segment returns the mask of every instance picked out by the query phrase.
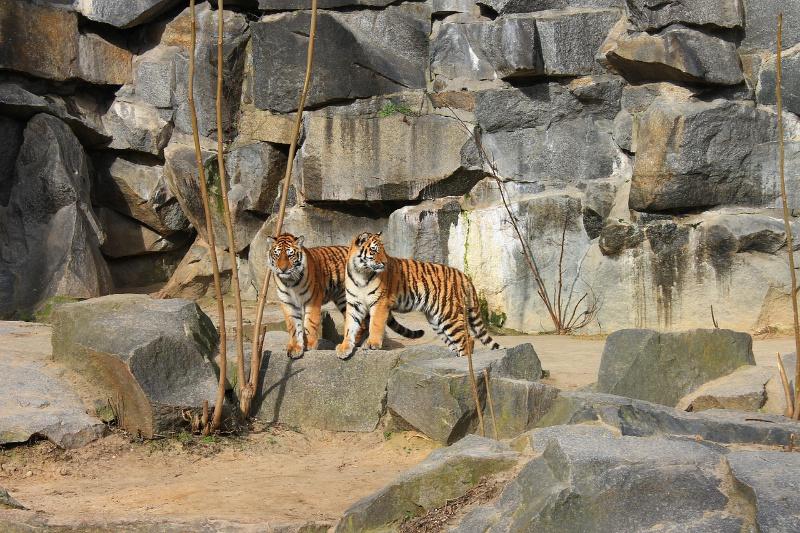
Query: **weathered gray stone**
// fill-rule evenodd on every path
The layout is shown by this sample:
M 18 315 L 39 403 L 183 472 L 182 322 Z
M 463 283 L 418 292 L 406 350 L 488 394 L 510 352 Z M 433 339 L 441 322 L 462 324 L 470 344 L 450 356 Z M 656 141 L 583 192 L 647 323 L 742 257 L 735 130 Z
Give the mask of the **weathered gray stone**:
M 164 173 L 169 190 L 177 199 L 183 212 L 201 237 L 208 242 L 205 220 L 205 212 L 200 192 L 194 147 L 177 142 L 171 142 L 165 150 L 166 163 L 164 169 Z M 225 229 L 218 168 L 216 154 L 203 150 L 202 157 L 204 165 L 212 216 L 212 223 L 217 246 L 223 249 L 229 247 Z M 243 189 L 239 187 L 238 191 L 229 190 L 228 201 L 233 224 L 236 251 L 239 252 L 247 247 L 263 222 L 258 216 L 244 209 L 246 203 Z M 226 180 L 231 183 L 231 176 L 226 173 Z
M 466 491 L 478 484 L 483 478 L 512 468 L 519 459 L 519 454 L 510 450 L 507 444 L 473 435 L 470 435 L 451 446 L 434 451 L 419 465 L 405 472 L 377 492 L 357 502 L 346 511 L 336 527 L 336 533 L 372 531 L 395 527 L 405 519 L 422 514 L 443 505 L 448 501 L 463 495 Z
M 148 290 L 160 289 L 165 283 L 169 281 L 178 266 L 184 258 L 190 248 L 186 247 L 174 251 L 142 256 L 132 256 L 115 259 L 106 259 L 116 292 L 124 293 L 133 292 L 138 293 L 142 287 L 153 288 Z
M 511 131 L 500 131 L 483 135 L 482 142 L 489 156 L 496 163 L 499 175 L 515 181 L 530 182 L 561 187 L 590 180 L 610 177 L 618 166 L 621 154 L 609 131 L 589 116 L 555 123 L 548 128 L 528 128 Z
M 703 236 L 707 249 L 724 250 L 729 248 L 735 253 L 754 251 L 773 254 L 784 248 L 786 244 L 785 226 L 783 220 L 770 216 L 744 213 L 736 214 L 721 214 L 708 217 L 703 225 L 704 232 Z
M 168 236 L 163 236 L 132 219 L 106 208 L 97 208 L 97 215 L 106 237 L 106 239 L 100 249 L 107 256 L 115 258 L 176 250 L 185 247 L 188 243 L 191 233 L 174 233 Z
M 370 113 L 363 109 L 363 102 L 347 108 L 309 113 L 305 127 L 306 137 L 300 152 L 299 164 L 296 168 L 302 181 L 302 196 L 309 201 L 363 201 L 367 202 L 422 199 L 466 193 L 482 177 L 481 173 L 466 170 L 461 157 L 461 149 L 467 142 L 471 142 L 469 134 L 457 120 L 434 114 L 416 115 L 419 107 L 400 96 L 397 104 L 392 100 L 375 100 L 370 103 L 378 110 Z M 399 106 L 411 107 L 411 114 L 394 111 Z M 414 101 L 422 95 L 412 94 L 408 98 Z
M 103 154 L 94 157 L 93 161 L 97 175 L 93 190 L 93 197 L 95 202 L 113 209 L 135 219 L 163 235 L 167 235 L 188 229 L 189 223 L 176 199 L 167 186 L 164 176 L 164 168 L 160 165 L 152 165 L 119 155 Z
M 782 53 L 782 74 L 783 78 L 782 91 L 783 104 L 785 109 L 796 114 L 800 114 L 800 44 Z M 766 105 L 776 105 L 776 57 L 772 56 L 763 63 L 758 75 L 758 84 L 756 88 L 756 98 L 759 104 Z
M 178 0 L 139 0 L 120 2 L 113 0 L 77 0 L 76 7 L 86 18 L 120 28 L 128 28 L 142 24 L 151 20 L 176 4 Z
M 406 4 L 379 10 L 361 10 L 341 12 L 319 12 L 314 79 L 306 103 L 306 107 L 315 107 L 328 102 L 349 98 L 360 98 L 397 92 L 410 88 L 425 88 L 425 71 L 428 59 L 428 35 L 430 31 L 430 13 L 425 5 Z M 310 16 L 308 12 L 294 12 L 289 14 L 270 16 L 263 21 L 251 24 L 253 36 L 254 102 L 258 108 L 286 112 L 296 109 L 298 95 L 302 85 L 307 43 L 304 34 L 308 31 Z M 286 73 L 277 80 L 272 74 L 279 71 Z
M 748 161 L 748 172 L 757 189 L 757 195 L 760 205 L 765 207 L 782 208 L 780 179 L 778 164 L 779 147 L 777 142 L 768 142 L 754 146 Z M 786 141 L 784 149 L 784 158 L 786 189 L 788 205 L 790 209 L 797 209 L 800 205 L 800 154 L 800 141 Z
M 509 131 L 524 128 L 547 127 L 562 120 L 577 118 L 582 110 L 582 105 L 566 87 L 558 83 L 548 82 L 525 87 L 480 91 L 475 96 L 475 117 L 483 132 Z
M 540 43 L 545 74 L 549 76 L 575 76 L 602 73 L 606 71 L 595 61 L 595 55 L 608 34 L 621 17 L 621 11 L 614 9 L 577 9 L 564 11 L 545 11 L 536 17 L 537 38 Z
M 194 95 L 197 112 L 198 131 L 201 136 L 216 138 L 217 132 L 216 110 L 217 52 L 217 12 L 206 3 L 197 6 L 197 40 L 195 56 L 196 65 L 206 65 L 208 68 L 198 68 L 195 73 Z M 240 104 L 245 61 L 245 49 L 250 36 L 248 23 L 245 14 L 226 10 L 223 17 L 224 30 L 223 37 L 225 45 L 223 49 L 224 70 L 223 75 L 222 129 L 224 138 L 229 138 L 235 130 L 235 123 Z M 175 57 L 175 88 L 173 94 L 173 102 L 175 106 L 174 128 L 186 134 L 192 134 L 190 110 L 188 104 L 188 50 L 190 13 L 188 7 L 168 24 L 159 42 L 160 46 L 176 46 L 183 49 Z
M 784 18 L 783 27 L 783 48 L 789 48 L 800 42 L 800 5 L 792 0 L 742 0 L 744 10 L 745 28 L 745 34 L 740 46 L 742 51 L 761 50 L 768 50 L 772 52 L 776 49 L 776 26 L 778 13 L 783 13 Z
M 667 0 L 663 2 L 656 2 L 652 0 L 627 0 L 629 18 L 636 28 L 641 31 L 653 31 L 677 23 L 698 26 L 712 26 L 718 28 L 737 28 L 743 26 L 743 15 L 740 0 L 695 0 L 691 2 L 684 2 L 677 0 Z
M 182 52 L 182 48 L 175 46 L 157 46 L 135 58 L 133 62 L 134 77 L 133 84 L 135 95 L 144 102 L 158 108 L 169 108 L 176 104 L 175 98 L 176 84 L 176 55 Z
M 504 489 L 497 501 L 470 511 L 453 531 L 613 531 L 630 532 L 664 528 L 685 531 L 698 531 L 691 526 L 697 522 L 718 519 L 728 526 L 717 531 L 740 531 L 743 519 L 728 510 L 727 479 L 719 470 L 720 455 L 702 444 L 658 438 L 648 439 L 609 436 L 604 428 L 596 428 L 593 433 L 580 434 L 565 428 L 564 432 L 550 432 L 542 455 L 528 462 Z M 667 483 L 670 491 L 657 490 Z
M 619 430 L 622 435 L 637 436 L 671 435 L 686 436 L 719 443 L 731 444 L 788 445 L 792 434 L 800 430 L 800 424 L 786 417 L 761 413 L 754 417 L 752 412 L 712 409 L 691 413 L 640 400 L 605 394 L 580 392 L 561 392 L 554 402 L 552 409 L 535 424 L 539 427 L 599 422 Z
M 21 504 L 8 493 L 9 492 L 0 486 L 0 509 L 25 509 L 25 507 Z
M 194 302 L 183 300 L 154 300 L 144 295 L 113 295 L 58 307 L 53 314 L 53 357 L 79 372 L 95 386 L 100 398 L 111 398 L 116 404 L 120 426 L 132 433 L 148 438 L 181 428 L 186 424 L 182 414 L 185 409 L 199 409 L 206 400 L 213 403 L 217 386 L 211 362 L 218 338 L 213 324 Z
M 748 334 L 721 329 L 697 330 L 678 333 L 661 333 L 651 330 L 630 330 L 614 331 L 607 339 L 601 361 L 596 388 L 598 392 L 608 393 L 631 397 L 672 406 L 682 397 L 706 382 L 725 375 L 743 365 L 755 365 L 751 338 Z
M 638 247 L 645 240 L 645 234 L 639 226 L 633 224 L 622 222 L 614 222 L 604 226 L 600 234 L 599 247 L 603 254 L 609 256 L 617 255 L 624 250 Z
M 92 95 L 83 95 L 66 96 L 52 95 L 40 96 L 29 91 L 21 85 L 10 82 L 0 82 L 0 110 L 3 114 L 23 120 L 27 120 L 39 113 L 51 114 L 68 124 L 84 145 L 88 147 L 107 145 L 111 138 L 106 134 L 101 122 L 100 107 L 97 102 L 91 101 Z
M 5 141 L 0 146 L 0 206 L 5 206 L 8 204 L 13 178 L 15 163 L 24 138 L 23 136 L 25 125 L 23 122 L 4 116 L 0 116 L 0 130 L 4 132 L 5 136 Z M 3 88 L 0 85 L 0 93 Z
M 491 394 L 497 428 L 497 437 L 503 439 L 516 437 L 535 426 L 536 422 L 549 411 L 559 391 L 555 387 L 539 382 L 515 379 L 490 377 Z M 494 428 L 487 396 L 484 402 L 483 415 L 487 434 L 493 435 Z M 480 375 L 478 379 L 484 377 Z
M 240 206 L 247 211 L 253 211 L 263 215 L 270 214 L 272 206 L 277 199 L 280 182 L 284 177 L 287 160 L 287 156 L 273 145 L 262 142 L 255 142 L 250 144 L 237 146 L 227 153 L 225 158 L 226 172 L 232 185 L 231 196 L 240 195 L 244 198 Z
M 764 404 L 767 398 L 765 386 L 773 375 L 773 370 L 767 367 L 743 366 L 727 375 L 705 383 L 678 401 L 676 408 L 687 411 L 700 411 L 708 409 L 732 409 L 742 411 L 758 411 Z
M 166 285 L 161 288 L 158 293 L 158 298 L 175 298 L 198 299 L 208 294 L 214 296 L 213 268 L 211 263 L 210 248 L 199 236 L 193 244 L 173 270 Z M 216 252 L 221 281 L 221 287 L 223 294 L 229 291 L 232 272 L 232 265 L 229 254 L 225 249 L 218 247 Z
M 393 0 L 318 0 L 318 8 L 323 9 L 340 7 L 357 6 L 383 7 L 393 3 Z M 299 10 L 304 10 L 309 8 L 309 4 L 303 0 L 258 0 L 258 7 L 263 10 L 270 11 Z
M 466 358 L 446 358 L 412 362 L 400 366 L 391 376 L 388 387 L 387 406 L 392 413 L 431 438 L 444 443 L 453 442 L 474 429 L 477 415 L 472 394 Z M 527 343 L 512 348 L 493 351 L 479 351 L 472 357 L 476 375 L 480 377 L 484 368 L 488 368 L 494 381 L 498 378 L 508 378 L 535 381 L 541 376 L 541 364 L 532 346 Z M 479 378 L 478 384 L 480 401 L 485 401 L 485 381 Z M 546 397 L 550 392 L 543 389 L 534 391 Z
M 404 207 L 395 211 L 390 215 L 388 226 L 386 230 L 386 243 L 392 254 L 398 257 L 412 257 L 418 260 L 444 264 L 448 262 L 450 252 L 448 244 L 450 232 L 453 227 L 458 225 L 462 210 L 458 198 L 450 197 L 436 200 L 425 201 L 417 205 Z
M 63 81 L 77 78 L 95 83 L 121 85 L 131 80 L 131 53 L 93 33 L 79 33 L 77 14 L 67 10 L 45 5 L 17 2 L 4 2 L 0 9 L 0 34 L 13 36 L 0 51 L 0 67 L 58 81 Z
M 500 15 L 515 13 L 527 13 L 546 10 L 558 10 L 570 8 L 614 8 L 625 9 L 625 0 L 480 0 L 480 4 L 487 6 Z
M 520 76 L 539 75 L 545 73 L 540 48 L 536 42 L 537 33 L 535 18 L 526 18 L 502 18 L 492 21 L 486 21 L 462 23 L 443 23 L 432 40 L 430 66 L 432 75 L 454 80 L 490 80 Z
M 161 156 L 172 134 L 172 125 L 170 121 L 164 118 L 158 109 L 141 101 L 131 99 L 126 96 L 119 96 L 113 103 L 102 117 L 102 123 L 106 132 L 112 139 L 108 146 L 113 149 L 137 151 Z
M 745 495 L 750 504 L 755 507 L 755 525 L 761 531 L 794 531 L 800 529 L 800 519 L 798 494 L 800 474 L 800 454 L 777 451 L 739 451 L 728 454 L 726 458 L 738 487 Z
M 286 356 L 285 347 L 275 348 L 263 362 L 266 367 L 261 390 L 262 400 L 256 407 L 259 419 L 268 422 L 278 422 L 292 426 L 309 427 L 335 431 L 350 431 L 369 432 L 374 430 L 384 413 L 387 383 L 392 372 L 398 363 L 398 352 L 360 350 L 350 359 L 343 361 L 331 350 L 318 350 L 306 351 L 303 358 L 295 360 Z
M 0 297 L 0 316 L 30 312 L 38 303 L 56 295 L 90 297 L 108 293 L 111 288 L 111 279 L 99 248 L 105 238 L 91 206 L 90 192 L 89 162 L 78 140 L 64 123 L 49 115 L 39 114 L 28 122 L 15 167 L 15 180 L 10 191 L 8 209 L 0 213 L 0 265 L 8 269 L 8 284 L 1 284 L 4 293 Z
M 0 364 L 0 387 L 5 392 L 0 397 L 0 445 L 23 443 L 34 437 L 46 438 L 61 448 L 75 448 L 83 446 L 105 434 L 106 428 L 102 421 L 86 413 L 86 408 L 81 400 L 63 379 L 59 379 L 48 366 L 46 358 L 35 358 L 12 350 L 5 353 Z M 17 332 L 22 335 L 21 328 L 10 322 L 0 330 L 4 334 Z M 2 491 L 0 491 L 0 508 L 3 507 Z
M 630 81 L 654 81 L 663 80 L 728 85 L 740 84 L 744 79 L 734 43 L 697 30 L 683 27 L 671 27 L 655 35 L 640 33 L 624 36 L 617 40 L 606 54 L 608 61 Z
M 709 102 L 681 102 L 659 97 L 639 116 L 636 131 L 636 156 L 630 194 L 630 208 L 642 211 L 657 211 L 728 204 L 750 205 L 762 203 L 762 184 L 749 167 L 748 160 L 756 145 L 774 140 L 775 124 L 774 116 L 766 111 L 739 103 L 720 100 Z

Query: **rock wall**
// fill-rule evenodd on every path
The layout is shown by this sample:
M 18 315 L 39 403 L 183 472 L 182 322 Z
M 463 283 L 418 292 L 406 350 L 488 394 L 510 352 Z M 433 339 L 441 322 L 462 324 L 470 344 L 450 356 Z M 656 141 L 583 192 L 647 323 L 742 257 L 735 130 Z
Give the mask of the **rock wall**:
M 309 245 L 345 242 L 362 229 L 386 231 L 389 253 L 448 263 L 471 275 L 494 325 L 525 331 L 552 329 L 503 202 L 504 197 L 555 301 L 560 278 L 563 313 L 580 317 L 591 307 L 586 333 L 633 327 L 676 329 L 711 325 L 710 305 L 722 326 L 749 331 L 789 326 L 788 272 L 777 175 L 777 120 L 775 104 L 775 21 L 784 12 L 786 169 L 792 210 L 800 209 L 800 4 L 792 0 L 705 0 L 696 2 L 629 0 L 324 0 L 320 7 L 314 76 L 293 176 L 287 230 L 304 234 Z M 93 296 L 168 282 L 161 295 L 201 295 L 210 287 L 187 101 L 189 23 L 188 2 L 176 0 L 10 0 L 0 5 L 0 123 L 6 141 L 0 148 L 0 316 L 25 316 L 50 295 Z M 243 277 L 251 297 L 264 268 L 264 235 L 272 228 L 305 61 L 310 1 L 226 1 L 223 125 L 231 203 Z M 203 156 L 214 201 L 215 234 L 223 244 L 215 143 L 216 3 L 199 3 L 196 94 Z

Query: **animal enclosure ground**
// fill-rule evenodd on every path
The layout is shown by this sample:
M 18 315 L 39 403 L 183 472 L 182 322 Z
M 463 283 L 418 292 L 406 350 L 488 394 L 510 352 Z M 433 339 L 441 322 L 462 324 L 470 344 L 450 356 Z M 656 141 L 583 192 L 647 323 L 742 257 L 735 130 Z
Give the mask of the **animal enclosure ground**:
M 0 451 L 0 483 L 24 505 L 53 516 L 62 524 L 113 522 L 222 520 L 243 524 L 281 524 L 311 521 L 334 521 L 354 502 L 380 488 L 399 473 L 420 462 L 435 447 L 431 442 L 411 434 L 398 433 L 385 438 L 383 434 L 338 434 L 316 431 L 297 432 L 289 429 L 271 429 L 239 438 L 198 439 L 187 436 L 146 442 L 132 442 L 122 434 L 115 434 L 78 450 L 64 451 L 45 441 Z

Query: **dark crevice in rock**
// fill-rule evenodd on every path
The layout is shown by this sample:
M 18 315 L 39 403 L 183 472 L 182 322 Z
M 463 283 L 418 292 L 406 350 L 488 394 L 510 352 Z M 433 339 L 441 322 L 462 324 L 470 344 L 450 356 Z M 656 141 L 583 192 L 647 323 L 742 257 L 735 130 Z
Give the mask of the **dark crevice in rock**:
M 386 200 L 374 201 L 351 201 L 307 201 L 308 205 L 353 216 L 375 219 L 387 218 L 392 212 L 409 205 L 415 205 L 419 203 L 418 201 L 404 201 L 400 200 L 390 201 Z
M 411 89 L 411 87 L 404 83 L 390 77 L 380 72 L 369 66 L 359 62 L 354 62 L 353 66 L 357 67 L 362 68 L 370 72 L 374 75 L 378 77 L 386 80 L 392 83 L 400 86 L 407 89 Z

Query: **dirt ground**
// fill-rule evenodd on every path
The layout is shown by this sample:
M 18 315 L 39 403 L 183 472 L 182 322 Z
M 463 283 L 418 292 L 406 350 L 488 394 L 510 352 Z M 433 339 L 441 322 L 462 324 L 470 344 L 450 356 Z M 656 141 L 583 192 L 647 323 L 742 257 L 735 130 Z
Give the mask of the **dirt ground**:
M 420 462 L 434 447 L 433 443 L 414 434 L 343 434 L 271 428 L 245 437 L 193 437 L 188 435 L 148 442 L 133 442 L 123 434 L 117 433 L 78 450 L 64 451 L 45 441 L 0 451 L 0 483 L 24 506 L 57 517 L 59 523 L 101 522 L 110 518 L 122 522 L 167 518 L 173 521 L 224 520 L 242 524 L 277 524 L 313 521 L 333 522 L 355 501 L 379 489 L 399 473 Z
M 348 434 L 279 428 L 262 428 L 243 437 L 204 438 L 187 435 L 141 443 L 119 432 L 79 450 L 62 451 L 46 441 L 0 450 L 0 485 L 31 510 L 57 517 L 57 523 L 72 524 L 84 522 L 162 520 L 221 520 L 254 525 L 334 521 L 353 503 L 383 486 L 398 474 L 423 460 L 436 445 L 417 434 Z M 550 376 L 546 381 L 563 389 L 574 389 L 595 382 L 605 339 L 535 335 L 497 338 L 505 347 L 531 341 Z M 754 341 L 757 364 L 775 367 L 775 353 L 793 351 L 793 340 L 786 337 Z M 410 342 L 390 334 L 395 344 L 439 343 L 422 317 L 411 314 L 398 317 L 406 326 L 426 329 L 425 337 Z M 14 338 L 14 351 L 49 352 L 49 336 L 40 329 L 28 339 Z M 213 316 L 213 305 L 202 305 Z M 5 352 L 0 342 L 0 358 Z

